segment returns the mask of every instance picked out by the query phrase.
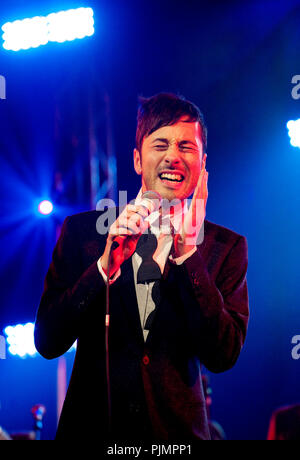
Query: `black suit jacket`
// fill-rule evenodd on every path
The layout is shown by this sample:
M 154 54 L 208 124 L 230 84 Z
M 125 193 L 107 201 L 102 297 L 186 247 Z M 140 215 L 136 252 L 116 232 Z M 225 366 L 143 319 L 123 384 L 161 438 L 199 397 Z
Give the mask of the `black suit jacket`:
M 131 258 L 121 266 L 121 276 L 110 288 L 110 314 L 109 347 L 112 414 L 112 438 L 118 440 L 137 440 L 188 441 L 210 439 L 201 376 L 201 363 L 212 372 L 222 372 L 231 368 L 237 360 L 245 339 L 249 312 L 246 276 L 247 266 L 247 244 L 245 238 L 232 231 L 205 220 L 205 238 L 195 253 L 182 264 L 178 266 L 167 261 L 160 285 L 160 300 L 146 343 L 141 327 L 133 277 Z M 76 355 L 73 370 L 57 433 L 57 439 L 98 438 L 109 439 L 107 428 L 107 399 L 105 361 L 105 299 L 106 287 L 97 267 L 97 261 L 104 250 L 107 237 L 97 233 L 96 224 L 100 212 L 93 211 L 66 218 L 61 234 L 53 253 L 53 259 L 46 277 L 44 290 L 37 314 L 35 330 L 35 345 L 41 355 L 49 359 L 63 355 L 78 338 Z

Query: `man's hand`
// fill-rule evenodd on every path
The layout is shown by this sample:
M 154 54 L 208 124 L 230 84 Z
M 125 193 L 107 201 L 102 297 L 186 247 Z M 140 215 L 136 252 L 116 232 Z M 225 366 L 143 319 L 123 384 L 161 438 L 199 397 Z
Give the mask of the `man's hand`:
M 202 165 L 198 181 L 193 196 L 191 204 L 188 211 L 185 215 L 183 225 L 180 233 L 175 235 L 174 240 L 174 250 L 173 257 L 179 257 L 189 252 L 196 246 L 199 235 L 204 222 L 206 211 L 206 206 L 208 195 L 208 190 L 207 186 L 208 178 L 208 173 L 205 168 L 207 155 L 206 153 L 203 158 Z
M 149 211 L 143 206 L 139 206 L 128 204 L 113 224 L 111 225 L 107 239 L 105 250 L 101 258 L 101 265 L 106 274 L 107 273 L 108 267 L 108 258 L 111 247 L 116 237 L 119 237 L 117 243 L 118 241 L 119 246 L 111 251 L 110 276 L 111 277 L 116 273 L 124 261 L 131 257 L 136 248 L 138 240 L 143 232 L 149 227 L 149 223 L 145 222 L 145 218 L 149 215 Z

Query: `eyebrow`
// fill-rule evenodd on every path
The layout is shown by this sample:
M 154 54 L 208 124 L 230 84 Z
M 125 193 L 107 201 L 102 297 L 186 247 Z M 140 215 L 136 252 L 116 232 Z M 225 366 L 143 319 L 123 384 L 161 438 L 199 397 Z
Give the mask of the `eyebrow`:
M 156 138 L 151 142 L 151 146 L 152 145 L 157 142 L 160 142 L 168 145 L 169 144 L 169 140 L 166 138 Z M 183 140 L 179 142 L 179 145 L 182 146 L 188 144 L 190 144 L 197 148 L 199 148 L 199 146 L 197 144 L 190 140 Z

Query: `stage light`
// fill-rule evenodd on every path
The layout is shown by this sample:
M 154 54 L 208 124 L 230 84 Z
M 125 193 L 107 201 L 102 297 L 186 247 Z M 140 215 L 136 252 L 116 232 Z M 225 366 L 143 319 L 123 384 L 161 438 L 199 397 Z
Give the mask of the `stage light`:
M 43 215 L 48 215 L 52 213 L 53 209 L 53 204 L 48 200 L 44 200 L 39 203 L 38 208 L 39 213 Z
M 47 44 L 49 42 L 57 42 L 61 43 L 66 41 L 70 41 L 94 35 L 94 20 L 93 16 L 94 12 L 91 8 L 78 8 L 50 14 L 46 16 L 38 16 L 6 23 L 2 26 L 4 43 L 3 46 L 6 50 L 18 51 L 36 47 Z
M 287 124 L 288 134 L 290 138 L 290 143 L 292 146 L 300 148 L 300 119 L 296 119 L 298 120 L 289 120 Z
M 8 351 L 11 355 L 23 358 L 29 357 L 33 357 L 37 356 L 37 351 L 34 344 L 34 323 L 29 322 L 25 324 L 18 324 L 14 326 L 8 326 L 4 329 L 4 333 L 7 337 L 6 342 L 9 344 Z M 70 352 L 76 350 L 77 343 L 75 342 L 71 348 L 67 351 Z
M 4 333 L 6 334 L 7 338 L 7 342 L 9 345 L 8 350 L 10 354 L 24 358 L 27 356 L 34 356 L 37 352 L 34 343 L 34 323 L 28 323 L 23 325 L 22 324 L 18 324 L 14 326 L 9 326 L 4 329 Z

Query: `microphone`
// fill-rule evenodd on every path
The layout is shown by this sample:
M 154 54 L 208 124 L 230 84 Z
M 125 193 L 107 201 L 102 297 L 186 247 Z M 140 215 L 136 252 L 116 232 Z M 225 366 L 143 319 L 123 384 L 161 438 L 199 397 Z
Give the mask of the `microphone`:
M 158 192 L 150 190 L 145 192 L 141 195 L 141 200 L 138 204 L 145 207 L 147 209 L 148 209 L 150 214 L 155 211 L 157 211 L 160 209 L 162 202 L 162 198 L 161 196 Z
M 161 195 L 157 192 L 152 190 L 148 190 L 143 193 L 140 200 L 137 204 L 144 207 L 149 211 L 149 215 L 154 212 L 159 210 L 162 204 L 162 199 Z M 114 241 L 112 245 L 112 249 L 116 249 L 119 245 L 122 240 L 128 236 L 124 235 L 120 235 L 122 236 L 118 236 L 114 237 Z

